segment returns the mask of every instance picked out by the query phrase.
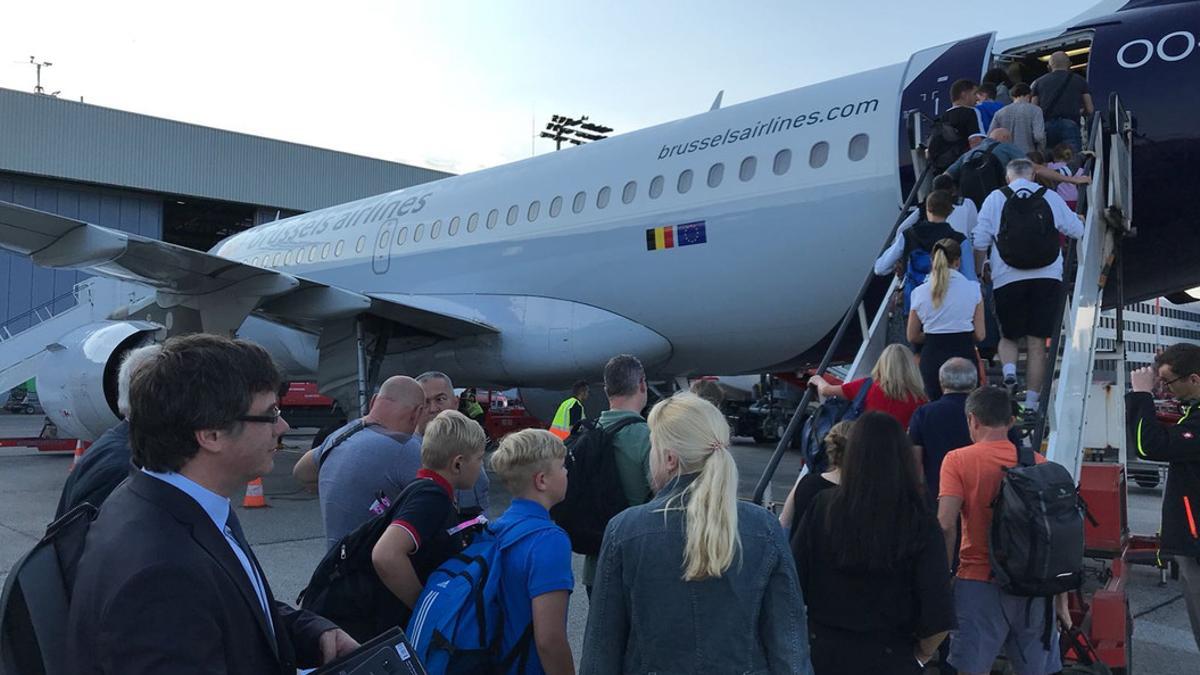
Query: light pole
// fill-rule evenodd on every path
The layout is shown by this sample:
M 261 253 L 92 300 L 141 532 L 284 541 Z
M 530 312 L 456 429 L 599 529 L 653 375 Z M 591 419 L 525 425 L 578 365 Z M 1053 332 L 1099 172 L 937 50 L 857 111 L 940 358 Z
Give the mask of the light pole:
M 44 89 L 41 84 L 41 71 L 43 67 L 49 67 L 53 65 L 51 62 L 38 62 L 34 56 L 30 56 L 30 64 L 35 66 L 36 72 L 36 85 L 34 90 L 36 94 L 44 94 Z

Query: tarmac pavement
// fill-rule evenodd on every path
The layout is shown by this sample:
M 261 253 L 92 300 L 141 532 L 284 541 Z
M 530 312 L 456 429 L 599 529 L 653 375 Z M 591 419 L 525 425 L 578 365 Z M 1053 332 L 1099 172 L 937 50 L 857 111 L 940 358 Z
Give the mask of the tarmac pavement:
M 324 553 L 324 538 L 317 496 L 303 491 L 291 477 L 291 466 L 309 446 L 311 434 L 299 433 L 285 437 L 285 449 L 279 453 L 274 470 L 263 480 L 269 508 L 242 510 L 238 515 L 278 599 L 293 602 Z M 26 448 L 0 448 L 0 585 L 14 563 L 37 542 L 52 517 L 72 459 L 69 453 L 42 453 Z M 1178 583 L 1172 580 L 1160 587 L 1158 570 L 1136 566 L 1130 571 L 1128 589 L 1135 621 L 1134 659 L 1135 673 L 1200 673 L 1200 654 L 1192 638 Z M 1158 525 L 1161 491 L 1132 487 L 1129 496 L 1129 519 L 1132 532 L 1152 533 Z M 740 494 L 749 497 L 770 456 L 771 446 L 740 444 L 732 449 L 740 470 Z M 568 633 L 577 660 L 581 652 L 588 604 L 580 579 L 583 558 L 575 556 L 576 589 L 571 598 Z M 0 437 L 36 436 L 41 427 L 41 417 L 0 414 Z M 797 453 L 788 453 L 772 483 L 772 499 L 782 502 L 795 478 L 799 465 Z M 499 516 L 511 500 L 498 480 L 492 480 L 489 517 Z M 1103 567 L 1098 561 L 1092 565 L 1099 573 Z

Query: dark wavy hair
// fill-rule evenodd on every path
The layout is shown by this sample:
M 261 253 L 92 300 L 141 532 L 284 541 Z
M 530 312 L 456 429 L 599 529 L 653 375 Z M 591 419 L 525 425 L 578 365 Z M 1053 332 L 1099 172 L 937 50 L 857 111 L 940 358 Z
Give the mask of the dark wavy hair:
M 900 561 L 911 557 L 921 541 L 920 529 L 930 514 L 920 486 L 910 440 L 899 422 L 888 414 L 872 411 L 864 414 L 853 424 L 841 462 L 841 479 L 830 500 L 826 526 L 838 567 L 872 571 L 894 569 Z

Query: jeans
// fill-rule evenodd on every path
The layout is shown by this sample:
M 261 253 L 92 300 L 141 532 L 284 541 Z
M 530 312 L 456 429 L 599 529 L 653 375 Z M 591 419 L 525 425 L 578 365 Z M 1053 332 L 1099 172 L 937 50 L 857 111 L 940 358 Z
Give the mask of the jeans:
M 1058 143 L 1066 143 L 1071 146 L 1073 152 L 1077 155 L 1081 152 L 1082 142 L 1080 128 L 1078 122 L 1074 120 L 1062 117 L 1045 120 L 1045 128 L 1047 149 L 1052 150 Z

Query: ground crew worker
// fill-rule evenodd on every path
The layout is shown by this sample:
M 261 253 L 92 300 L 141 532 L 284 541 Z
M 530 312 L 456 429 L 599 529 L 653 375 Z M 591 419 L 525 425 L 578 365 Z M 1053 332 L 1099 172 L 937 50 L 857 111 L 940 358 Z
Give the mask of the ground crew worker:
M 482 426 L 484 425 L 485 412 L 483 408 L 477 401 L 477 393 L 475 388 L 471 388 L 464 392 L 463 403 L 459 410 L 468 417 Z
M 550 429 L 551 433 L 564 440 L 568 437 L 577 424 L 587 417 L 583 404 L 589 396 L 589 384 L 583 380 L 574 384 L 572 388 L 572 397 L 568 398 L 561 403 L 552 422 Z
M 1161 554 L 1174 556 L 1177 561 L 1189 618 L 1196 643 L 1200 648 L 1200 530 L 1200 411 L 1200 346 L 1180 342 L 1169 347 L 1156 357 L 1154 366 L 1137 369 L 1131 373 L 1131 392 L 1126 396 L 1127 424 L 1130 441 L 1141 459 L 1170 462 L 1162 507 Z M 1153 391 L 1157 380 L 1181 403 L 1182 418 L 1173 426 L 1164 425 L 1157 421 Z

